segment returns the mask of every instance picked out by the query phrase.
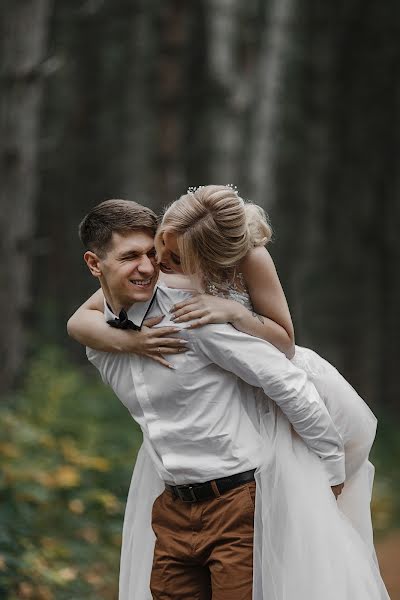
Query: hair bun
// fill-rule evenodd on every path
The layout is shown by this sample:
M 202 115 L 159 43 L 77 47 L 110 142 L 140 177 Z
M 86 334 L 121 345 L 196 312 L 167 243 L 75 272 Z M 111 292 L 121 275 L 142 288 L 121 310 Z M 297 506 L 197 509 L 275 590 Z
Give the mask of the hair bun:
M 264 246 L 272 239 L 272 229 L 265 212 L 261 206 L 251 203 L 245 203 L 245 208 L 247 223 L 251 244 L 253 247 L 260 246 Z

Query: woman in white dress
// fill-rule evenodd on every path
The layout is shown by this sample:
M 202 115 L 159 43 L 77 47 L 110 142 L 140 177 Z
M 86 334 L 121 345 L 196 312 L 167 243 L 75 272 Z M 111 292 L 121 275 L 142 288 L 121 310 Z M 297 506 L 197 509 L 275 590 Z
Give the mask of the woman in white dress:
M 267 412 L 265 398 L 261 398 L 256 408 L 250 403 L 247 409 L 265 438 L 265 458 L 256 476 L 257 486 L 254 551 L 254 600 L 315 600 L 340 598 L 344 600 L 385 600 L 388 596 L 380 576 L 373 547 L 370 507 L 373 472 L 368 456 L 375 435 L 376 419 L 365 403 L 332 365 L 310 350 L 294 346 L 294 332 L 287 303 L 272 260 L 265 247 L 271 236 L 271 229 L 261 208 L 243 201 L 231 186 L 203 186 L 189 191 L 167 209 L 156 237 L 156 245 L 166 285 L 195 289 L 192 298 L 172 308 L 172 320 L 176 323 L 188 322 L 188 328 L 213 323 L 229 322 L 239 329 L 273 344 L 309 376 L 327 407 L 345 445 L 346 479 L 343 491 L 337 486 L 338 504 L 328 487 L 320 462 L 294 433 L 285 417 L 271 401 Z M 150 527 L 152 502 L 164 488 L 142 447 L 138 457 L 128 498 L 124 524 L 120 579 L 120 600 L 150 600 L 149 583 L 154 537 Z M 156 328 L 128 334 L 104 326 L 102 292 L 98 292 L 76 312 L 69 325 L 70 334 L 82 343 L 101 350 L 133 352 L 146 355 L 168 366 L 165 354 L 177 351 L 173 344 L 164 348 L 164 357 L 158 354 Z

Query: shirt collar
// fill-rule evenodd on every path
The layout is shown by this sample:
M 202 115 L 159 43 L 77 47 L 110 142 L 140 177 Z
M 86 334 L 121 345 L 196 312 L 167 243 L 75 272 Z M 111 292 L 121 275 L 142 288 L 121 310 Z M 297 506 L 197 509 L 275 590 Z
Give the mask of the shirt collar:
M 127 313 L 129 320 L 139 327 L 141 327 L 147 313 L 149 309 L 151 304 L 153 303 L 156 292 L 157 292 L 158 284 L 156 284 L 154 288 L 153 293 L 151 298 L 145 302 L 139 302 L 135 303 L 128 309 Z M 115 315 L 107 303 L 106 299 L 104 299 L 104 316 L 106 321 L 112 320 L 118 317 L 118 315 Z

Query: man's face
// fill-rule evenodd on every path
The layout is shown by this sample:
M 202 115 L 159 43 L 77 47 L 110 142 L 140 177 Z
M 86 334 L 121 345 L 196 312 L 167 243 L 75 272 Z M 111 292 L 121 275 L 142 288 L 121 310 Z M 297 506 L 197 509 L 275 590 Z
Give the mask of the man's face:
M 106 292 L 108 290 L 114 304 L 118 304 L 126 308 L 136 302 L 144 302 L 151 298 L 159 272 L 156 259 L 153 235 L 147 230 L 139 230 L 124 234 L 113 233 L 110 247 L 103 259 L 98 259 L 98 266 L 101 272 L 99 278 Z

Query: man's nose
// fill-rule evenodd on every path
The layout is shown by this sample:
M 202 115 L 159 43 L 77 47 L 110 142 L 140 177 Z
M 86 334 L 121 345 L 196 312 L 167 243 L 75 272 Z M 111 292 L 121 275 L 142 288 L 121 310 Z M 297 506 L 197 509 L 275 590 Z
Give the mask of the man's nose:
M 154 261 L 153 261 L 146 255 L 144 255 L 141 260 L 138 266 L 138 270 L 142 273 L 153 274 L 153 273 L 155 269 Z

